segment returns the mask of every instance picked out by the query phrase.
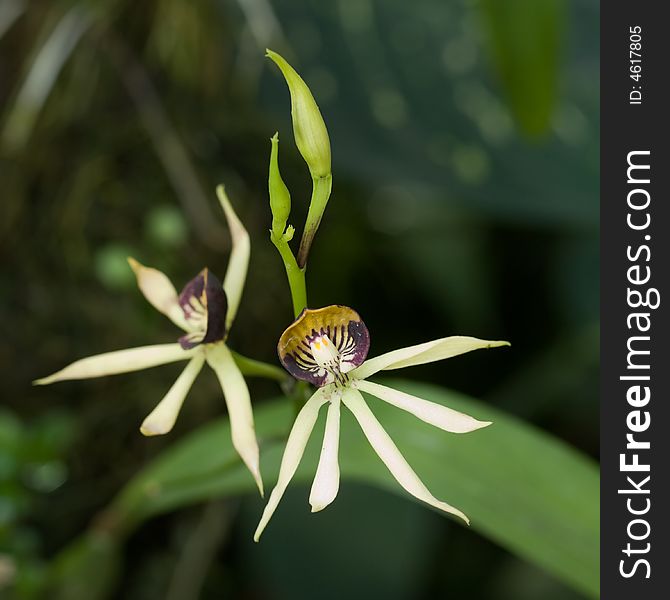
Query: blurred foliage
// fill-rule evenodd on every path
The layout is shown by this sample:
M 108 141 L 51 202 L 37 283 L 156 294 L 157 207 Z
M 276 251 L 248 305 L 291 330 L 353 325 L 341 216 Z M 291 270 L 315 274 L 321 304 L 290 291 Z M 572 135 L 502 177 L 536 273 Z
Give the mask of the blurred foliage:
M 513 340 L 511 352 L 479 355 L 415 369 L 410 376 L 465 392 L 528 420 L 593 456 L 598 452 L 598 4 L 592 0 L 493 3 L 486 0 L 339 0 L 332 2 L 269 0 L 3 0 L 0 4 L 0 296 L 0 362 L 3 366 L 0 477 L 2 487 L 0 572 L 20 599 L 33 595 L 54 556 L 49 574 L 69 583 L 63 597 L 89 592 L 69 576 L 84 558 L 109 564 L 108 579 L 131 600 L 171 597 L 311 598 L 316 585 L 337 597 L 423 598 L 448 596 L 501 600 L 578 598 L 562 582 L 477 535 L 403 499 L 355 486 L 321 517 L 304 514 L 304 490 L 295 490 L 273 524 L 278 533 L 255 547 L 249 537 L 261 506 L 254 497 L 168 513 L 137 526 L 117 549 L 97 515 L 131 477 L 184 434 L 224 413 L 216 380 L 204 377 L 195 384 L 175 431 L 166 439 L 142 439 L 136 427 L 173 381 L 177 368 L 34 390 L 28 382 L 82 355 L 174 338 L 174 333 L 141 298 L 124 263 L 127 253 L 170 273 L 178 286 L 206 265 L 222 276 L 228 237 L 216 210 L 214 184 L 224 182 L 254 240 L 250 277 L 231 346 L 249 356 L 274 362 L 272 343 L 291 318 L 290 300 L 278 259 L 266 239 L 270 221 L 265 188 L 270 137 L 278 128 L 282 141 L 282 173 L 291 190 L 296 211 L 306 211 L 310 180 L 290 136 L 289 100 L 283 83 L 262 57 L 267 45 L 281 51 L 300 70 L 316 96 L 332 135 L 334 192 L 310 260 L 308 279 L 311 305 L 340 302 L 357 307 L 372 333 L 372 354 L 452 333 Z M 272 383 L 254 382 L 252 392 L 259 406 L 278 392 Z M 48 426 L 51 420 L 68 432 L 47 453 Z M 86 568 L 105 589 L 105 575 L 93 561 Z
M 481 0 L 482 10 L 489 35 L 492 57 L 505 90 L 510 108 L 523 131 L 530 135 L 541 135 L 546 131 L 551 121 L 556 95 L 558 65 L 564 21 L 565 2 L 561 0 L 512 0 L 502 3 L 491 0 Z
M 0 595 L 10 584 L 25 598 L 35 597 L 45 578 L 46 567 L 42 553 L 45 541 L 43 537 L 43 523 L 39 517 L 52 494 L 67 481 L 68 469 L 64 459 L 73 440 L 75 420 L 65 412 L 47 412 L 30 423 L 24 423 L 13 413 L 3 409 L 0 413 Z
M 393 387 L 480 418 L 492 419 L 496 425 L 475 436 L 449 436 L 423 423 L 417 423 L 405 413 L 380 401 L 373 401 L 374 410 L 410 461 L 431 484 L 438 496 L 447 498 L 471 517 L 473 527 L 595 597 L 598 592 L 598 507 L 599 481 L 596 466 L 578 453 L 489 407 L 462 396 L 433 387 L 393 381 Z M 181 444 L 173 447 L 128 484 L 103 516 L 104 530 L 120 539 L 148 517 L 199 501 L 253 491 L 254 484 L 232 447 L 215 451 L 230 434 L 228 420 L 222 420 L 192 435 Z M 343 477 L 374 483 L 399 493 L 397 484 L 379 461 L 349 414 L 345 411 L 341 442 L 340 465 Z M 269 480 L 278 470 L 286 433 L 293 419 L 292 407 L 286 401 L 269 403 L 256 411 L 256 428 L 263 451 L 264 477 Z M 295 481 L 310 483 L 315 471 L 321 445 L 322 430 L 313 434 Z M 435 456 L 448 457 L 448 462 L 436 461 Z

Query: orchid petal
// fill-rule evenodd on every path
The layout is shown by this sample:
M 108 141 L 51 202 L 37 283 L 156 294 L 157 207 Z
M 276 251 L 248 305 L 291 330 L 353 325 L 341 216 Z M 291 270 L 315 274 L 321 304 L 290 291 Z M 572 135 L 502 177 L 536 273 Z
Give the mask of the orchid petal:
M 165 396 L 149 415 L 145 419 L 140 428 L 141 433 L 146 436 L 160 435 L 165 434 L 172 430 L 184 400 L 194 381 L 201 369 L 205 360 L 202 352 L 192 358 Z
M 185 360 L 194 356 L 196 350 L 185 350 L 177 343 L 146 346 L 105 353 L 78 360 L 61 370 L 51 375 L 32 382 L 37 385 L 44 385 L 63 380 L 85 379 L 136 371 L 164 364 Z
M 238 453 L 252 474 L 255 480 L 261 495 L 263 495 L 263 485 L 259 465 L 259 449 L 255 433 L 253 415 L 248 387 L 228 348 L 222 342 L 206 347 L 206 360 L 215 372 L 221 385 L 230 418 L 232 442 Z
M 334 501 L 338 493 L 340 476 L 338 457 L 340 426 L 340 397 L 334 397 L 329 404 L 323 443 L 318 466 L 311 490 L 309 500 L 313 512 L 317 512 L 325 508 Z
M 217 194 L 225 215 L 231 235 L 232 245 L 227 271 L 224 278 L 223 287 L 228 299 L 228 310 L 226 322 L 226 329 L 230 327 L 236 315 L 240 302 L 246 278 L 250 256 L 250 241 L 248 233 L 234 211 L 223 186 L 219 185 L 217 189 Z
M 432 495 L 404 458 L 392 440 L 368 407 L 359 391 L 349 387 L 342 395 L 342 400 L 356 418 L 370 444 L 394 477 L 403 488 L 418 499 L 436 508 L 459 517 L 469 524 L 469 520 L 461 511 L 446 503 L 438 500 Z
M 326 388 L 319 388 L 301 409 L 296 418 L 289 435 L 281 462 L 278 480 L 270 496 L 254 535 L 254 541 L 258 542 L 261 535 L 277 507 L 302 458 L 305 448 L 317 419 L 320 407 L 330 399 L 326 392 Z
M 467 433 L 488 426 L 492 422 L 479 421 L 470 416 L 436 403 L 369 381 L 360 380 L 355 382 L 355 387 L 412 414 L 422 420 L 443 430 L 454 433 Z
M 189 329 L 181 307 L 179 305 L 177 292 L 170 280 L 165 274 L 156 269 L 144 266 L 132 257 L 128 257 L 128 262 L 136 275 L 138 287 L 144 296 L 153 307 L 166 316 L 176 325 L 182 329 L 188 331 Z
M 475 350 L 510 345 L 508 341 L 488 341 L 466 336 L 451 336 L 425 343 L 396 350 L 368 360 L 359 367 L 351 372 L 352 376 L 359 379 L 364 379 L 382 370 L 389 370 L 433 362 L 449 358 Z

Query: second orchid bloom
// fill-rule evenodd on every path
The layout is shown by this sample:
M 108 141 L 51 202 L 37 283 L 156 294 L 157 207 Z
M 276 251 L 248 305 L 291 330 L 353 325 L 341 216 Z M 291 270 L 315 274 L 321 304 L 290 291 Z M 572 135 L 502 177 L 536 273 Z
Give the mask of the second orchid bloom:
M 216 190 L 231 232 L 232 248 L 223 284 L 206 268 L 187 284 L 179 295 L 166 275 L 155 269 L 146 267 L 130 257 L 129 262 L 137 278 L 139 288 L 151 304 L 185 332 L 177 343 L 153 345 L 111 352 L 82 359 L 49 376 L 34 382 L 42 385 L 64 380 L 91 378 L 140 370 L 177 361 L 188 360 L 187 366 L 161 401 L 142 423 L 141 432 L 147 436 L 165 434 L 172 429 L 187 394 L 205 362 L 214 370 L 222 388 L 230 419 L 233 445 L 252 474 L 261 493 L 263 488 L 259 465 L 259 450 L 255 432 L 249 392 L 242 374 L 225 342 L 239 306 L 247 272 L 250 254 L 250 243 L 248 233 L 236 215 L 222 186 Z
M 258 541 L 298 467 L 321 407 L 329 405 L 321 454 L 309 499 L 313 512 L 319 511 L 332 503 L 338 493 L 340 476 L 338 458 L 341 403 L 352 412 L 369 442 L 394 477 L 405 490 L 420 500 L 442 511 L 453 514 L 469 522 L 465 514 L 458 509 L 435 498 L 412 469 L 368 406 L 361 393 L 365 392 L 411 413 L 424 421 L 451 433 L 467 433 L 491 424 L 443 406 L 367 380 L 379 371 L 390 370 L 442 360 L 477 349 L 508 345 L 505 341 L 490 341 L 464 336 L 452 336 L 401 349 L 366 360 L 370 344 L 369 332 L 358 314 L 349 307 L 335 305 L 316 310 L 304 310 L 298 318 L 281 336 L 278 346 L 279 357 L 286 370 L 296 378 L 314 384 L 318 389 L 299 411 L 289 436 L 281 463 L 277 484 L 272 492 L 254 536 Z

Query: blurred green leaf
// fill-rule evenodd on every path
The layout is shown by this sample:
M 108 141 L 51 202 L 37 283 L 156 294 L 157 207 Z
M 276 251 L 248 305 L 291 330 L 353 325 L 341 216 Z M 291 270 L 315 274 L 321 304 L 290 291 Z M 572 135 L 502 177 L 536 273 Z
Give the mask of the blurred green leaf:
M 5 128 L 2 134 L 3 141 L 11 150 L 19 150 L 24 148 L 31 134 L 37 119 L 56 82 L 60 72 L 90 24 L 90 16 L 79 7 L 74 7 L 67 12 L 50 31 L 44 42 L 35 49 L 27 73 L 6 120 Z M 46 27 L 51 29 L 51 22 Z
M 52 566 L 47 583 L 49 591 L 48 597 L 57 600 L 96 600 L 109 597 L 118 571 L 120 558 L 118 541 L 102 533 L 92 532 L 86 534 L 66 549 L 58 557 Z
M 511 110 L 521 130 L 528 135 L 535 136 L 545 133 L 549 125 L 556 99 L 560 42 L 564 26 L 565 8 L 563 0 L 509 0 L 502 2 L 495 0 L 481 0 L 480 5 L 488 33 L 493 62 L 505 92 Z
M 0 412 L 0 444 L 1 456 L 12 454 L 13 455 L 17 453 L 23 433 L 23 427 L 21 422 L 15 414 L 4 408 Z
M 25 11 L 26 7 L 23 1 L 19 0 L 4 0 L 0 5 L 0 39 L 5 34 L 22 14 Z
M 429 597 L 422 590 L 426 573 L 434 562 L 440 565 L 439 547 L 448 531 L 437 514 L 399 496 L 387 494 L 385 490 L 351 481 L 346 484 L 334 505 L 312 517 L 306 516 L 307 491 L 304 485 L 290 487 L 282 501 L 281 511 L 273 517 L 272 532 L 259 544 L 249 543 L 248 533 L 256 527 L 258 519 L 257 501 L 247 501 L 236 528 L 240 539 L 241 558 L 247 569 L 263 574 L 259 596 L 264 598 L 289 599 L 312 599 L 318 589 L 318 600 L 365 600 L 370 597 L 388 600 L 404 600 Z M 310 525 L 301 528 L 302 521 Z M 355 531 L 355 543 L 351 542 Z
M 373 409 L 405 455 L 436 496 L 456 505 L 470 517 L 474 529 L 583 592 L 596 597 L 598 592 L 599 486 L 598 470 L 592 461 L 554 438 L 510 416 L 459 394 L 432 386 L 395 381 L 393 386 L 468 413 L 476 417 L 494 421 L 494 425 L 475 434 L 462 436 L 445 434 L 380 401 L 371 400 Z M 193 434 L 173 447 L 147 468 L 123 490 L 108 512 L 108 519 L 126 532 L 147 517 L 206 499 L 253 491 L 253 482 L 231 446 L 228 420 L 219 420 Z M 343 477 L 376 484 L 395 492 L 403 493 L 370 448 L 350 416 L 344 413 L 340 463 Z M 274 483 L 283 447 L 283 441 L 292 419 L 292 409 L 288 402 L 272 402 L 256 409 L 256 426 L 262 449 L 263 472 L 268 484 Z M 312 479 L 320 447 L 319 431 L 315 431 L 294 481 L 306 482 Z

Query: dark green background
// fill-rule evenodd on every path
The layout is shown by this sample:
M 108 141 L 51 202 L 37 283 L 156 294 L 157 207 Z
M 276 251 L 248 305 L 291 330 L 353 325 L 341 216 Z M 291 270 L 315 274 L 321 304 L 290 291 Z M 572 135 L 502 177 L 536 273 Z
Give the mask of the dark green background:
M 129 254 L 166 272 L 179 288 L 205 265 L 224 276 L 228 239 L 213 190 L 222 181 L 253 239 L 251 271 L 230 345 L 241 353 L 275 362 L 274 343 L 291 318 L 290 298 L 280 261 L 266 234 L 270 224 L 266 185 L 270 135 L 279 130 L 282 173 L 294 197 L 291 222 L 300 229 L 307 207 L 309 177 L 293 142 L 286 85 L 262 52 L 267 45 L 285 54 L 310 85 L 327 123 L 333 150 L 333 195 L 311 256 L 307 282 L 311 306 L 340 303 L 356 307 L 372 332 L 371 355 L 453 333 L 513 341 L 511 350 L 480 353 L 403 372 L 403 376 L 460 390 L 528 420 L 593 456 L 598 449 L 598 4 L 592 0 L 437 1 L 427 0 L 269 1 L 265 0 L 33 1 L 7 0 L 0 5 L 0 357 L 3 403 L 0 413 L 0 552 L 14 557 L 18 570 L 10 597 L 33 598 L 50 559 L 89 525 L 123 483 L 162 448 L 225 410 L 216 380 L 209 372 L 198 378 L 173 433 L 161 439 L 143 439 L 137 426 L 175 379 L 178 366 L 110 378 L 33 389 L 29 382 L 83 356 L 114 349 L 174 340 L 179 333 L 140 296 L 124 258 Z M 434 598 L 513 600 L 580 598 L 576 593 L 473 532 L 403 498 L 359 484 L 344 483 L 336 503 L 321 515 L 309 515 L 306 487 L 291 487 L 259 546 L 250 542 L 261 505 L 255 497 L 187 509 L 149 521 L 128 540 L 114 597 L 133 599 L 184 598 Z M 252 381 L 254 403 L 277 394 L 274 384 Z

